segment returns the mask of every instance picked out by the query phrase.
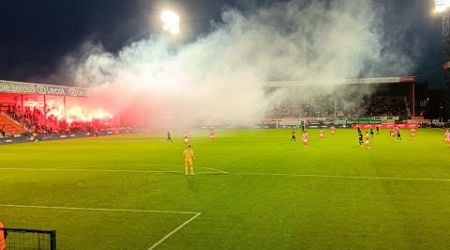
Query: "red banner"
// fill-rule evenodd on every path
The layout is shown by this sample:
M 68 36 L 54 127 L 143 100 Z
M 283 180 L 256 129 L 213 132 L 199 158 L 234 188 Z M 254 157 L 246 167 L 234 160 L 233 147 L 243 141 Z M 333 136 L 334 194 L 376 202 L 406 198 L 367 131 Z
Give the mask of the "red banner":
M 381 124 L 352 124 L 352 128 L 358 128 L 358 127 L 362 129 L 373 128 L 379 127 L 380 128 L 396 128 L 405 129 L 418 128 L 421 126 L 418 124 L 389 124 L 383 123 Z

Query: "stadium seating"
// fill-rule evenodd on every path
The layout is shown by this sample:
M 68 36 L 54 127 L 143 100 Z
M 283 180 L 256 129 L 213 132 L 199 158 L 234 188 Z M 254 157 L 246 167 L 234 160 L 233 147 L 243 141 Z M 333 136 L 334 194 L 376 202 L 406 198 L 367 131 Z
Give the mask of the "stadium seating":
M 302 98 L 299 100 L 286 99 L 272 106 L 272 108 L 266 112 L 265 116 L 268 118 L 278 119 L 289 118 L 299 118 L 303 117 L 312 118 L 334 118 L 338 117 L 355 118 L 361 117 L 394 116 L 405 117 L 410 116 L 407 100 L 404 96 L 378 96 L 374 95 L 370 96 L 366 95 L 342 96 L 337 97 L 330 95 L 319 95 L 312 97 Z
M 0 128 L 2 128 L 6 133 L 6 135 L 18 135 L 23 133 L 27 131 L 15 120 L 8 115 L 4 113 L 0 113 Z

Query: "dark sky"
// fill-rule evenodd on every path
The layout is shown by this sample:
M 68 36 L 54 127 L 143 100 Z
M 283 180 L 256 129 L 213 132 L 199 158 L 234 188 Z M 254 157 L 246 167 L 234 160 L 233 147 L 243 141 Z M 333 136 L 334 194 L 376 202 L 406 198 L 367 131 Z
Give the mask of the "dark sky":
M 69 53 L 77 50 L 84 42 L 89 41 L 98 44 L 102 44 L 106 50 L 114 53 L 119 51 L 122 47 L 130 43 L 156 34 L 155 17 L 159 15 L 159 9 L 169 1 L 159 0 L 2 0 L 0 7 L 0 79 L 23 81 L 43 81 L 49 75 L 56 71 L 61 59 Z M 379 4 L 384 5 L 384 23 L 389 35 L 394 35 L 402 30 L 402 38 L 399 45 L 409 54 L 412 43 L 419 44 L 420 50 L 413 52 L 420 55 L 416 60 L 417 68 L 409 74 L 419 75 L 421 80 L 428 80 L 433 86 L 438 86 L 438 80 L 440 60 L 440 18 L 432 15 L 433 0 L 374 0 Z M 248 12 L 257 5 L 270 4 L 273 0 L 172 0 L 170 4 L 182 13 L 189 13 L 186 26 L 190 27 L 188 40 L 208 32 L 212 20 L 220 21 L 220 14 L 226 6 L 235 7 Z

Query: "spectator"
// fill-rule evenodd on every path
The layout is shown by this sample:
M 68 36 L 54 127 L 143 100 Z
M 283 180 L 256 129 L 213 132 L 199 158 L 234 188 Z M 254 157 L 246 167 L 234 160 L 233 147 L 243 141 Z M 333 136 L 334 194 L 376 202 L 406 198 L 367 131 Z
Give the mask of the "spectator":
M 5 228 L 3 223 L 0 220 L 0 250 L 6 250 L 6 240 L 7 234 L 5 230 L 3 229 Z

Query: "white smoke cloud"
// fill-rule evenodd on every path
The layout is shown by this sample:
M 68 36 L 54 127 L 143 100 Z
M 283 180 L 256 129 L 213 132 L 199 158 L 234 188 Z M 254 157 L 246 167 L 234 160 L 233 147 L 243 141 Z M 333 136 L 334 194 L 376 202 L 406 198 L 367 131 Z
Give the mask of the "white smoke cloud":
M 209 123 L 222 122 L 248 122 L 259 118 L 275 99 L 284 98 L 285 92 L 268 96 L 264 84 L 269 81 L 298 80 L 320 80 L 354 78 L 368 73 L 374 75 L 397 74 L 409 71 L 414 63 L 409 57 L 395 51 L 383 32 L 383 25 L 379 7 L 370 0 L 300 1 L 293 0 L 244 13 L 234 9 L 226 10 L 222 15 L 222 22 L 216 25 L 211 33 L 189 44 L 177 44 L 162 38 L 155 37 L 134 43 L 124 48 L 116 55 L 103 51 L 100 46 L 86 45 L 81 56 L 68 57 L 65 64 L 65 74 L 69 74 L 72 81 L 79 84 L 88 84 L 114 96 L 108 106 L 115 112 L 126 110 L 131 106 L 140 106 L 147 110 L 144 116 L 159 123 L 168 122 L 173 126 L 189 124 L 193 122 Z

